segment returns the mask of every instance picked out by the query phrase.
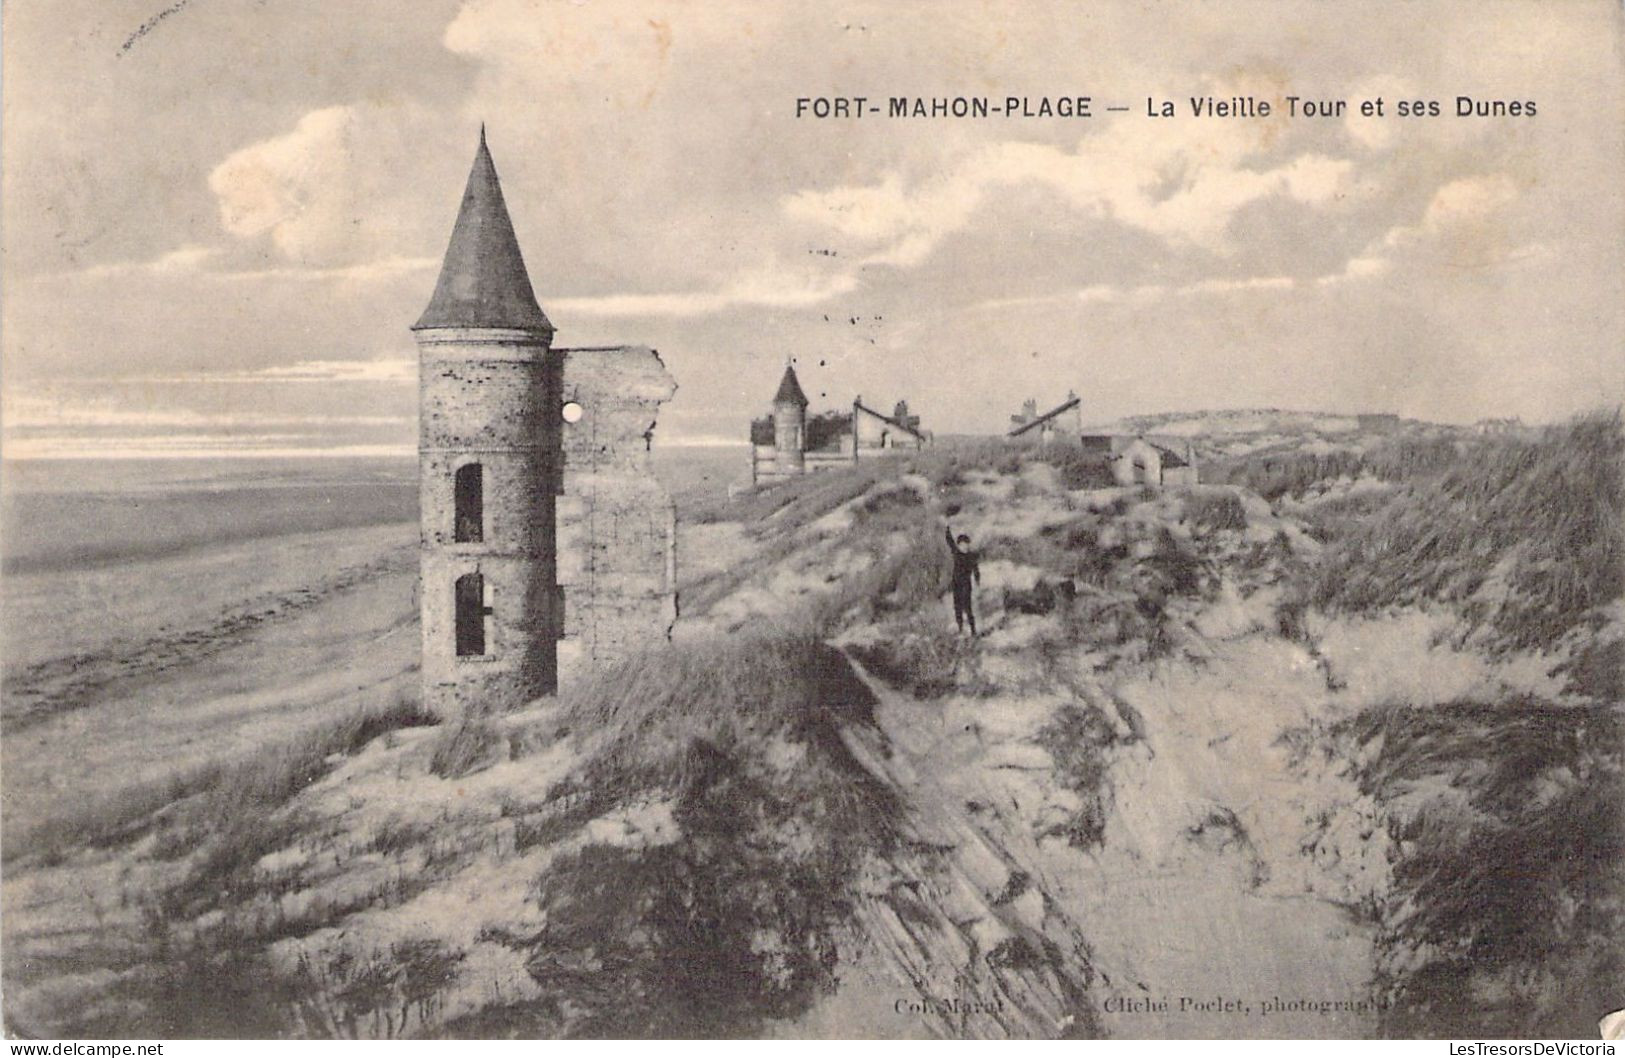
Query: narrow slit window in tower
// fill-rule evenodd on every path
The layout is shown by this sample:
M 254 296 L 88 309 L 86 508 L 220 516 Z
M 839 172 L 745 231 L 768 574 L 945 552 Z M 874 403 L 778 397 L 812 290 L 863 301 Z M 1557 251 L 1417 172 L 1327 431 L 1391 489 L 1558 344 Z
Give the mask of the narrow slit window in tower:
M 483 538 L 483 469 L 480 463 L 471 463 L 457 468 L 454 481 L 454 542 L 481 542 Z
M 460 657 L 484 656 L 487 652 L 487 622 L 493 612 L 488 599 L 486 586 L 482 573 L 468 573 L 458 578 L 455 584 L 455 626 L 456 654 Z

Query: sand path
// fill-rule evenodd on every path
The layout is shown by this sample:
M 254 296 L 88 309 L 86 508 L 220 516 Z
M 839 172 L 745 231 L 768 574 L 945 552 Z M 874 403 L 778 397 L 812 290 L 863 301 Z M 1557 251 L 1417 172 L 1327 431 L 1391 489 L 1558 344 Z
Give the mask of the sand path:
M 854 665 L 880 699 L 875 715 L 895 754 L 886 774 L 940 833 L 975 834 L 954 853 L 975 862 L 990 853 L 1028 873 L 1047 902 L 1082 932 L 1097 979 L 1092 986 L 1093 1014 L 1105 1035 L 1121 1037 L 1362 1037 L 1373 1032 L 1377 1013 L 1326 1006 L 1364 1002 L 1373 968 L 1374 937 L 1342 908 L 1307 891 L 1306 876 L 1317 869 L 1302 850 L 1305 812 L 1328 796 L 1324 778 L 1304 779 L 1290 768 L 1271 723 L 1239 723 L 1227 709 L 1195 697 L 1191 681 L 1149 679 L 1137 695 L 1146 740 L 1126 752 L 1110 769 L 1116 799 L 1101 847 L 1084 852 L 1054 838 L 1036 839 L 1033 814 L 1049 769 L 1022 763 L 1033 750 L 1029 739 L 1000 737 L 996 725 L 963 724 L 938 701 L 919 701 L 894 691 Z M 1218 658 L 1201 677 L 1244 680 L 1247 673 Z M 1274 1000 L 1314 1007 L 1270 1011 Z

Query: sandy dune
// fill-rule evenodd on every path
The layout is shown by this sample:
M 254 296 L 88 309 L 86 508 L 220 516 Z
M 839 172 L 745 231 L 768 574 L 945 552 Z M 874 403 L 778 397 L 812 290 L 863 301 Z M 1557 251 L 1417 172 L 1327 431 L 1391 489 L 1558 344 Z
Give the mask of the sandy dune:
M 214 547 L 185 555 L 62 574 L 16 575 L 6 578 L 8 666 L 4 709 L 3 778 L 7 843 L 44 821 L 70 819 L 126 789 L 250 754 L 342 713 L 376 707 L 416 688 L 409 676 L 417 661 L 413 528 L 397 525 L 307 533 Z M 61 592 L 70 593 L 71 622 L 49 612 L 62 607 Z

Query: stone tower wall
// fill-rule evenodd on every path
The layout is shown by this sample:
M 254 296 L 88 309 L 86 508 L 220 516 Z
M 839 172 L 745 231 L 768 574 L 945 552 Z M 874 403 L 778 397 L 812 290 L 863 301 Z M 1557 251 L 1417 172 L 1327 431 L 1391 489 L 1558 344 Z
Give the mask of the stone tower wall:
M 420 478 L 422 667 L 425 705 L 446 717 L 511 709 L 556 689 L 559 623 L 556 566 L 555 501 L 561 481 L 558 356 L 549 352 L 547 336 L 527 331 L 447 328 L 417 332 L 420 349 Z M 485 655 L 461 658 L 456 655 L 454 586 L 458 578 L 473 571 L 485 578 L 491 609 Z M 472 462 L 482 465 L 482 540 L 458 543 L 454 538 L 454 477 L 459 466 Z
M 801 473 L 805 467 L 806 429 L 806 419 L 805 408 L 797 402 L 779 402 L 774 405 L 776 460 L 777 468 L 780 473 Z

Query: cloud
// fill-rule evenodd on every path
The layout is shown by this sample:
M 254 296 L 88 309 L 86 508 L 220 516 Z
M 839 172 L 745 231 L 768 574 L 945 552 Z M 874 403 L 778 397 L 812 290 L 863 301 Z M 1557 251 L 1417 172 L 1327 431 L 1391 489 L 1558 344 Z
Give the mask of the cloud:
M 1179 285 L 1159 284 L 1145 284 L 1129 286 L 1106 284 L 1091 285 L 1076 292 L 1075 297 L 1083 302 L 1116 302 L 1145 303 L 1169 297 L 1191 297 L 1288 290 L 1296 285 L 1292 278 L 1284 276 L 1256 276 L 1237 279 L 1209 278 Z
M 1399 102 L 1417 100 L 1421 93 L 1412 81 L 1392 75 L 1384 74 L 1369 78 L 1352 86 L 1348 94 L 1351 103 L 1343 122 L 1343 130 L 1350 141 L 1367 151 L 1379 151 L 1389 148 L 1393 143 L 1397 133 L 1408 119 L 1399 118 L 1397 109 Z M 1362 114 L 1359 102 L 1383 100 L 1384 112 L 1382 116 Z
M 424 216 L 420 196 L 401 177 L 401 165 L 413 159 L 404 147 L 420 138 L 439 143 L 452 123 L 415 105 L 395 101 L 331 106 L 309 111 L 287 132 L 237 149 L 212 169 L 206 181 L 217 202 L 220 222 L 225 232 L 250 245 L 267 244 L 285 260 L 305 267 L 328 268 L 391 260 L 417 235 Z
M 1378 278 L 1388 273 L 1392 267 L 1392 260 L 1380 254 L 1363 254 L 1349 258 L 1342 271 L 1317 277 L 1316 283 L 1321 286 L 1328 286 L 1349 281 Z
M 1429 232 L 1437 233 L 1464 224 L 1476 223 L 1518 199 L 1518 188 L 1510 177 L 1499 173 L 1456 180 L 1442 186 L 1433 196 L 1422 218 L 1422 227 Z
M 859 283 L 853 275 L 840 273 L 829 276 L 800 275 L 769 266 L 741 276 L 718 290 L 668 293 L 628 294 L 548 299 L 548 310 L 558 316 L 607 317 L 694 317 L 711 315 L 742 308 L 799 308 L 810 307 L 855 290 Z
M 345 360 L 306 360 L 287 365 L 276 365 L 248 371 L 200 371 L 188 374 L 138 377 L 127 381 L 191 384 L 352 383 L 369 383 L 395 385 L 416 384 L 418 364 L 415 359 L 399 358 Z
M 114 427 L 128 429 L 150 428 L 155 429 L 294 426 L 389 426 L 416 421 L 414 416 L 359 414 L 279 414 L 237 410 L 210 412 L 179 406 L 159 408 L 148 405 L 132 405 L 107 397 L 87 397 L 54 389 L 44 392 L 6 393 L 3 401 L 6 434 L 74 429 Z
M 614 3 L 561 3 L 542 0 L 469 0 L 445 29 L 444 44 L 453 53 L 477 57 L 492 64 L 512 66 L 524 79 L 553 81 L 561 92 L 583 102 L 607 99 L 616 109 L 645 109 L 651 103 L 668 69 L 673 36 L 672 24 L 684 14 L 669 4 L 647 0 L 618 0 Z M 692 30 L 722 21 L 692 18 L 683 19 L 685 44 Z
M 84 392 L 79 385 L 62 384 L 19 391 L 9 388 L 4 395 L 4 452 L 8 459 L 47 458 L 156 458 L 235 455 L 392 454 L 407 452 L 416 415 L 348 411 L 338 401 L 325 411 L 298 404 L 275 408 L 275 402 L 257 401 L 247 409 L 230 400 L 197 404 L 197 391 L 162 391 L 149 384 L 127 380 L 105 392 Z M 108 389 L 108 383 L 90 382 L 90 387 Z
M 1146 304 L 1168 296 L 1171 292 L 1169 287 L 1159 284 L 1146 284 L 1129 286 L 1110 284 L 1095 284 L 1077 291 L 1073 296 L 1076 300 L 1088 303 L 1125 303 Z
M 1079 302 L 1090 304 L 1121 304 L 1133 306 L 1144 306 L 1169 299 L 1285 291 L 1297 288 L 1298 282 L 1289 276 L 1254 276 L 1241 278 L 1209 278 L 1178 284 L 1157 283 L 1135 284 L 1093 284 L 1076 290 L 1051 295 L 988 299 L 969 306 L 967 312 L 1002 311 L 1044 305 L 1061 305 Z
M 188 244 L 146 261 L 128 261 L 110 262 L 92 266 L 70 275 L 94 278 L 118 277 L 142 274 L 157 275 L 177 275 L 198 272 L 204 263 L 218 255 L 219 250 L 194 244 Z
M 1518 198 L 1517 186 L 1511 178 L 1500 173 L 1461 178 L 1442 185 L 1431 197 L 1419 220 L 1412 224 L 1396 226 L 1388 231 L 1380 241 L 1387 248 L 1400 248 L 1456 236 L 1466 230 L 1492 221 Z
M 1295 285 L 1291 277 L 1279 276 L 1261 276 L 1238 279 L 1205 279 L 1188 285 L 1180 289 L 1180 293 L 1189 294 L 1220 294 L 1236 292 L 1268 291 L 1290 289 Z
M 929 257 L 947 236 L 965 230 L 994 199 L 1015 188 L 1033 187 L 1056 195 L 1078 215 L 1112 221 L 1157 236 L 1171 246 L 1225 252 L 1235 249 L 1227 229 L 1239 209 L 1274 196 L 1312 207 L 1327 207 L 1351 192 L 1352 161 L 1312 152 L 1274 159 L 1271 144 L 1280 132 L 1274 119 L 1241 125 L 1191 121 L 1160 128 L 1147 121 L 1120 121 L 1069 150 L 1047 144 L 1004 142 L 985 145 L 948 161 L 945 172 L 911 183 L 895 170 L 874 183 L 795 192 L 780 203 L 789 220 L 826 228 L 859 245 L 865 263 L 912 267 Z
M 266 6 L 254 36 L 233 20 L 175 23 L 177 48 L 208 59 L 121 81 L 73 78 L 96 13 L 72 4 L 32 27 L 34 87 L 6 138 L 23 176 L 8 188 L 7 278 L 6 363 L 11 380 L 165 374 L 199 407 L 340 411 L 363 391 L 371 409 L 408 409 L 411 365 L 376 383 L 310 364 L 263 372 L 296 357 L 331 365 L 381 351 L 411 355 L 407 326 L 428 298 L 481 119 L 490 122 L 491 143 L 539 298 L 573 344 L 658 344 L 685 383 L 675 403 L 715 415 L 699 433 L 726 435 L 742 417 L 741 376 L 759 368 L 769 393 L 782 355 L 818 364 L 831 400 L 869 390 L 918 396 L 942 430 L 982 423 L 989 405 L 1009 403 L 1016 357 L 1039 379 L 1066 363 L 1119 414 L 1189 399 L 1278 400 L 1295 385 L 1349 403 L 1423 392 L 1411 382 L 1431 362 L 1457 387 L 1492 354 L 1519 368 L 1477 373 L 1495 400 L 1524 401 L 1538 364 L 1557 363 L 1538 385 L 1577 401 L 1596 389 L 1558 378 L 1568 365 L 1617 353 L 1620 197 L 1604 179 L 1620 152 L 1616 6 L 1501 7 L 1416 23 L 1399 3 L 1357 9 L 1296 2 L 1279 19 L 1111 2 L 1079 17 L 1074 5 L 1043 2 L 994 28 L 976 6 L 920 17 L 927 4 L 844 4 L 840 12 L 783 4 L 453 0 L 408 22 L 295 3 Z M 1300 91 L 1448 100 L 1474 86 L 1542 100 L 1537 120 L 1151 120 L 1141 110 L 1079 122 L 810 122 L 792 114 L 801 94 L 1090 91 L 1138 104 L 1140 92 L 1242 94 L 1273 98 Z M 269 30 L 303 45 L 250 64 L 229 60 Z M 887 319 L 865 337 L 819 323 L 838 309 Z M 1163 357 L 1164 372 L 1114 380 L 1117 358 Z M 1443 382 L 1413 409 L 1453 415 L 1457 400 Z M 1529 268 L 1516 256 L 1538 245 L 1564 268 Z M 96 288 L 57 278 L 99 259 Z M 137 112 L 153 136 L 117 135 Z M 1300 369 L 1310 349 L 1339 353 Z M 1511 184 L 1471 183 L 1501 169 Z
M 434 257 L 412 257 L 394 255 L 376 260 L 335 267 L 321 268 L 286 267 L 214 272 L 209 277 L 232 282 L 282 279 L 298 281 L 334 281 L 367 282 L 395 279 L 401 276 L 431 271 L 438 268 L 441 262 Z
M 409 457 L 415 454 L 415 447 L 408 443 L 331 444 L 326 437 L 312 433 L 226 434 L 195 433 L 166 435 L 108 435 L 92 437 L 68 436 L 7 440 L 6 459 L 137 460 L 213 458 L 354 458 Z
M 393 255 L 370 261 L 331 267 L 209 268 L 207 264 L 220 261 L 225 255 L 222 250 L 194 245 L 188 245 L 144 261 L 122 261 L 96 265 L 74 272 L 58 274 L 58 278 L 108 279 L 140 276 L 231 283 L 284 280 L 300 282 L 377 282 L 433 270 L 441 264 L 437 258 Z
M 1425 259 L 1454 266 L 1485 267 L 1518 257 L 1542 254 L 1548 249 L 1539 244 L 1524 244 L 1513 233 L 1512 212 L 1521 195 L 1518 183 L 1505 174 L 1481 174 L 1452 180 L 1435 190 L 1417 223 L 1395 226 L 1349 262 L 1345 276 L 1378 276 L 1387 272 L 1399 258 Z
M 291 256 L 299 257 L 306 242 L 313 236 L 311 206 L 323 187 L 341 186 L 348 175 L 351 133 L 355 118 L 353 107 L 335 106 L 306 113 L 290 133 L 253 144 L 231 154 L 211 172 L 207 182 L 219 200 L 221 222 L 228 232 L 245 238 L 269 233 L 276 245 Z
M 366 360 L 306 360 L 291 365 L 269 367 L 249 374 L 254 378 L 267 381 L 286 382 L 336 382 L 416 383 L 418 365 L 416 359 L 400 358 Z

